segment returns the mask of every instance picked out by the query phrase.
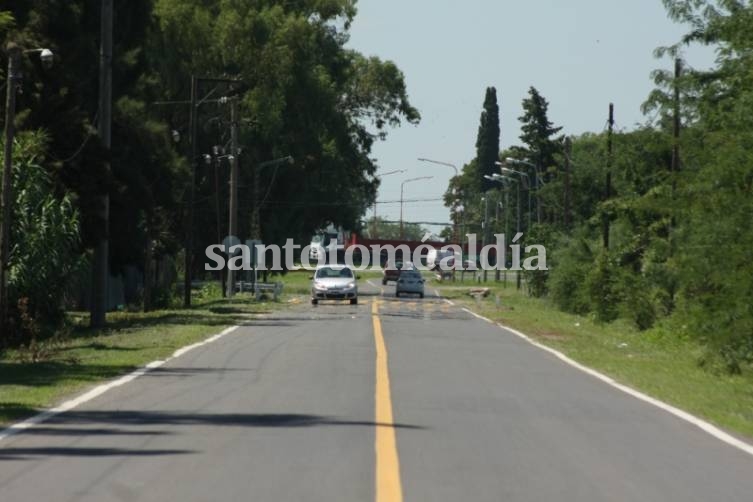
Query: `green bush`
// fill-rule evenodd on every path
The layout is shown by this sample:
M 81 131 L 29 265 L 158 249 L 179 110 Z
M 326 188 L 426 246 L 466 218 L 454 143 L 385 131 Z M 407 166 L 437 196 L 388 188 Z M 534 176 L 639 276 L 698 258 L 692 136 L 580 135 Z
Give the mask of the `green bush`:
M 593 264 L 593 256 L 588 241 L 581 236 L 571 237 L 563 236 L 560 243 L 556 247 L 551 258 L 550 272 L 548 280 L 549 295 L 555 305 L 563 311 L 581 315 L 585 315 L 591 311 L 591 304 L 585 287 L 586 279 Z
M 602 250 L 597 256 L 593 267 L 588 274 L 586 278 L 585 285 L 594 316 L 596 321 L 606 323 L 611 322 L 617 319 L 619 312 L 619 302 L 620 300 L 617 281 L 618 272 L 616 263 L 614 263 L 609 254 L 608 250 Z
M 5 340 L 14 343 L 27 343 L 30 336 L 53 334 L 63 320 L 63 301 L 69 280 L 85 263 L 79 251 L 79 216 L 69 196 L 58 197 L 54 192 L 54 186 L 48 173 L 40 164 L 46 147 L 46 137 L 39 132 L 20 135 L 14 147 L 13 179 L 14 193 L 8 290 L 9 296 L 10 330 Z
M 533 226 L 525 238 L 526 239 L 525 246 L 535 245 L 539 245 L 544 247 L 548 253 L 552 250 L 557 239 L 557 234 L 555 229 L 551 225 L 538 224 Z M 522 274 L 525 280 L 527 287 L 527 291 L 530 296 L 539 298 L 547 295 L 549 288 L 549 282 L 550 270 L 524 270 Z M 551 268 L 551 263 L 547 263 L 548 267 Z M 552 257 L 547 255 L 547 261 Z
M 638 329 L 643 331 L 652 328 L 657 319 L 657 310 L 655 307 L 655 292 L 651 285 L 639 274 L 632 273 L 628 271 L 623 271 L 620 275 L 619 285 L 620 295 L 622 299 L 620 306 L 621 316 L 628 319 L 633 322 Z

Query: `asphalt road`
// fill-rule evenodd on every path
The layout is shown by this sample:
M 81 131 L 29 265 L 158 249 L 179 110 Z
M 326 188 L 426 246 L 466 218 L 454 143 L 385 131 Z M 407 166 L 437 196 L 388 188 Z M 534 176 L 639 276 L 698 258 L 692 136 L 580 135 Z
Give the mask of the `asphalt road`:
M 215 342 L 193 350 L 163 366 L 36 427 L 0 441 L 0 501 L 395 501 L 568 501 L 753 501 L 753 457 L 724 443 L 676 417 L 625 394 L 561 362 L 557 358 L 437 298 L 395 300 L 392 287 L 371 289 L 358 306 L 323 304 L 316 307 L 305 305 L 252 322 Z

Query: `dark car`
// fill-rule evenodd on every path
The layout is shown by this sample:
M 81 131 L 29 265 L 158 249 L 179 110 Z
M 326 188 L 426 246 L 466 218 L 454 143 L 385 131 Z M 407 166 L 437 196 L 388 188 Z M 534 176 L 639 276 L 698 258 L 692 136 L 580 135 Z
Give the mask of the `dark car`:
M 389 261 L 385 266 L 383 270 L 382 285 L 386 285 L 390 281 L 396 282 L 399 278 L 401 270 L 403 267 L 403 262 L 399 261 L 393 263 Z

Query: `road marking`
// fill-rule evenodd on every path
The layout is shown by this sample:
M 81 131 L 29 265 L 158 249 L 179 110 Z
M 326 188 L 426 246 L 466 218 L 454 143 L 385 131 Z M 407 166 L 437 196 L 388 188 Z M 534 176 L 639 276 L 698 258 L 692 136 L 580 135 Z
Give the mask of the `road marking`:
M 488 319 L 464 307 L 463 310 L 486 322 L 490 322 L 524 340 L 532 345 L 553 355 L 565 363 L 597 379 L 618 390 L 675 416 L 680 419 L 693 425 L 719 440 L 748 454 L 753 456 L 753 446 L 727 433 L 710 423 L 689 413 L 618 382 L 606 375 L 579 363 L 567 356 L 563 353 L 536 341 L 524 333 L 499 323 L 495 323 Z
M 402 502 L 402 491 L 391 398 L 387 353 L 380 321 L 377 303 L 373 303 L 372 311 L 373 326 L 376 352 L 376 376 L 375 409 L 376 435 L 375 443 L 376 457 L 376 487 L 375 502 Z
M 494 324 L 494 322 L 488 318 L 487 318 L 476 313 L 467 308 L 462 308 L 462 310 L 466 312 L 479 319 L 491 324 Z
M 58 406 L 35 415 L 23 421 L 10 426 L 0 432 L 0 441 L 20 432 L 31 428 L 44 422 L 57 415 L 75 408 L 99 396 L 112 389 L 123 385 L 136 379 L 193 349 L 209 344 L 231 333 L 240 327 L 236 325 L 228 328 L 220 333 L 201 341 L 178 349 L 169 357 L 163 360 L 153 361 L 130 373 L 107 383 L 98 386 L 73 399 L 66 401 Z
M 577 362 L 560 352 L 538 342 L 521 332 L 501 324 L 497 324 L 497 326 L 512 333 L 536 347 L 549 352 L 567 364 L 639 400 L 643 401 L 677 417 L 699 428 L 717 439 L 730 445 L 748 454 L 753 456 L 753 446 L 732 436 L 710 423 L 689 413 L 618 382 L 612 378 Z

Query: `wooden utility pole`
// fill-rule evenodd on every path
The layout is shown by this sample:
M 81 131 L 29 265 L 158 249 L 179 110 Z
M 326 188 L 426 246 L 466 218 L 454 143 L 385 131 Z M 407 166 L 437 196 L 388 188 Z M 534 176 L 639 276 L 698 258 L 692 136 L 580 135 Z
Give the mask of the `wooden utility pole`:
M 611 197 L 611 173 L 612 163 L 613 141 L 614 113 L 614 106 L 611 102 L 609 105 L 609 112 L 607 142 L 606 176 L 604 202 L 608 202 Z M 609 249 L 610 216 L 608 211 L 604 208 L 603 213 L 603 245 L 605 249 Z
M 671 173 L 677 173 L 680 168 L 680 146 L 679 144 L 681 128 L 680 105 L 680 90 L 679 81 L 682 71 L 682 60 L 678 57 L 675 61 L 675 70 L 673 86 L 674 86 L 673 115 L 673 144 L 671 164 Z M 674 179 L 673 181 L 673 190 L 674 188 Z
M 113 34 L 113 0 L 102 0 L 101 7 L 101 32 L 99 90 L 99 110 L 98 133 L 105 149 L 109 152 L 111 147 L 112 97 L 112 56 Z M 94 250 L 92 273 L 92 297 L 90 313 L 90 327 L 100 328 L 105 325 L 108 296 L 109 256 L 109 194 L 106 187 L 105 192 L 100 198 L 99 216 L 102 227 L 102 235 Z M 108 160 L 104 165 L 104 170 L 107 174 L 111 168 Z
M 564 145 L 564 152 L 565 156 L 564 167 L 564 225 L 566 229 L 570 229 L 571 223 L 571 163 L 571 155 L 572 143 L 569 136 L 565 138 Z
M 196 76 L 192 74 L 191 79 L 189 123 L 191 148 L 190 152 L 191 174 L 187 205 L 186 227 L 184 261 L 184 298 L 183 304 L 186 309 L 191 306 L 191 292 L 193 257 L 193 240 L 194 206 L 195 188 L 197 165 L 197 103 L 198 81 Z
M 8 64 L 6 105 L 5 114 L 4 147 L 4 159 L 2 181 L 2 190 L 0 196 L 1 215 L 2 223 L 0 227 L 0 347 L 3 342 L 2 337 L 7 336 L 8 308 L 8 292 L 7 288 L 10 244 L 10 235 L 12 215 L 13 196 L 12 183 L 12 152 L 15 130 L 15 112 L 17 91 L 21 81 L 20 65 L 21 49 L 13 43 L 7 44 Z
M 238 98 L 234 97 L 230 99 L 231 109 L 231 152 L 229 157 L 231 168 L 229 192 L 229 236 L 233 237 L 237 237 L 238 202 L 238 188 L 239 168 L 238 149 L 239 151 L 238 138 Z M 235 293 L 235 271 L 228 266 L 227 296 L 232 297 Z M 232 252 L 228 254 L 232 257 Z

